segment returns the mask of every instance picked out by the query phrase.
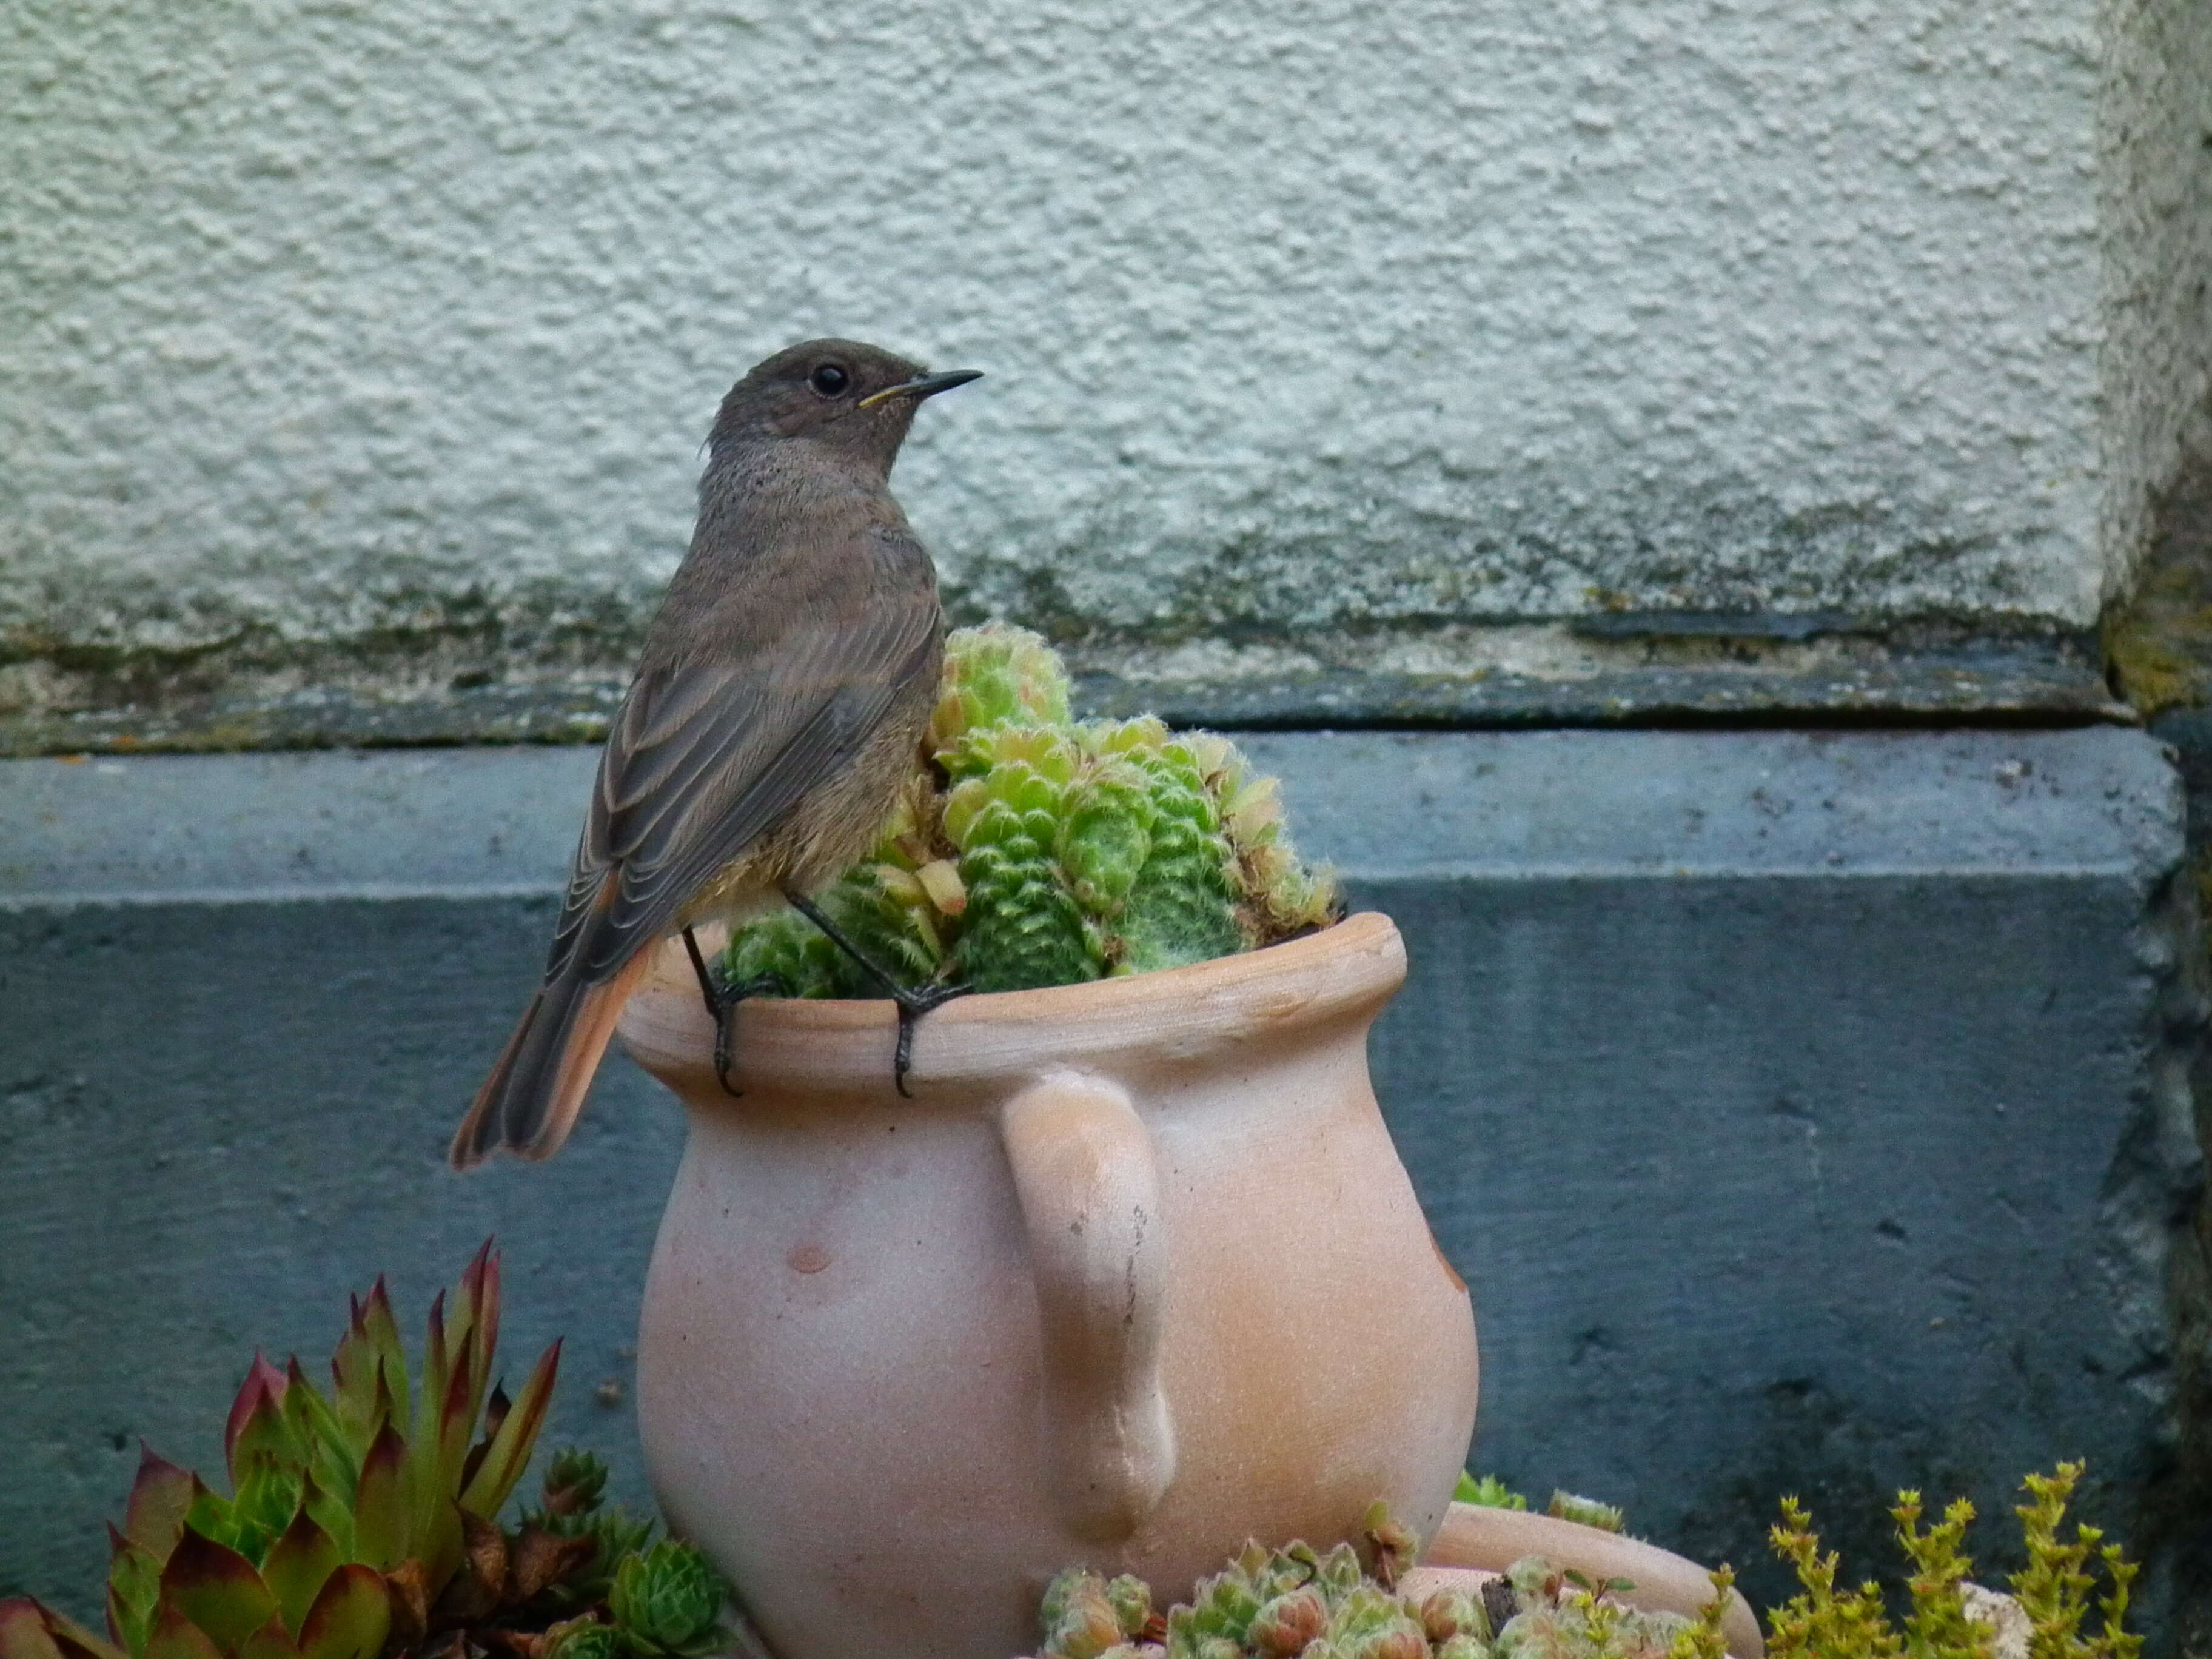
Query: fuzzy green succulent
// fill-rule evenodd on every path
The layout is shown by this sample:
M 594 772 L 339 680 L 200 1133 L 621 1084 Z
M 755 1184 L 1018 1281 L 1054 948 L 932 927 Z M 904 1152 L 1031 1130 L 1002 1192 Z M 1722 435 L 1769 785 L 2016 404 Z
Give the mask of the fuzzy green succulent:
M 1626 1522 L 1621 1509 L 1555 1488 L 1543 1512 L 1550 1516 L 1609 1532 L 1622 1533 Z M 1480 1506 L 1525 1510 L 1528 1508 L 1528 1499 L 1491 1474 L 1479 1478 L 1462 1470 L 1453 1495 L 1455 1501 Z
M 294 1358 L 282 1371 L 258 1355 L 232 1407 L 224 1439 L 230 1494 L 215 1492 L 199 1477 L 145 1450 L 120 1529 L 112 1528 L 105 1638 L 27 1596 L 0 1601 L 0 1659 L 390 1659 L 459 1638 L 522 1659 L 542 1659 L 558 1631 L 601 1624 L 628 1659 L 686 1659 L 717 1646 L 722 1592 L 702 1559 L 686 1547 L 664 1545 L 641 1558 L 653 1527 L 599 1509 L 606 1469 L 586 1453 L 556 1456 L 544 1480 L 543 1506 L 511 1533 L 496 1518 L 521 1476 L 550 1405 L 560 1344 L 547 1348 L 512 1401 L 493 1378 L 500 1302 L 500 1261 L 487 1243 L 452 1294 L 434 1303 L 418 1362 L 410 1369 L 383 1280 L 353 1304 L 326 1397 Z
M 953 776 L 966 776 L 988 769 L 988 763 L 962 752 L 971 735 L 1008 726 L 1065 728 L 1071 723 L 1070 688 L 1064 665 L 1042 637 L 1023 629 L 997 625 L 954 631 L 947 639 L 939 697 L 927 732 L 926 745 Z
M 1598 1529 L 1618 1534 L 1625 1529 L 1625 1515 L 1620 1508 L 1555 1488 L 1544 1510 L 1549 1516 Z
M 1057 856 L 1079 759 L 1075 744 L 1044 728 L 1002 727 L 971 737 L 972 750 L 988 758 L 985 769 L 961 778 L 944 800 L 942 832 L 956 851 L 963 899 L 957 956 L 968 983 L 983 992 L 1073 982 L 1098 977 L 1104 961 L 1104 938 L 1078 902 Z
M 1535 1557 L 1517 1562 L 1490 1595 L 1446 1587 L 1415 1601 L 1392 1587 L 1410 1559 L 1410 1544 L 1393 1547 L 1394 1529 L 1370 1522 L 1368 1567 L 1349 1544 L 1320 1553 L 1300 1541 L 1271 1551 L 1252 1542 L 1219 1572 L 1200 1580 L 1189 1601 L 1154 1615 L 1150 1590 L 1138 1581 L 1072 1570 L 1055 1577 L 1041 1605 L 1042 1659 L 1724 1659 L 1720 1623 L 1730 1581 L 1725 1572 L 1715 1576 L 1716 1600 L 1700 1620 L 1638 1610 L 1617 1599 L 1625 1584 L 1595 1586 Z
M 1528 1508 L 1526 1496 L 1512 1490 L 1496 1476 L 1486 1474 L 1478 1478 L 1470 1472 L 1462 1471 L 1453 1496 L 1454 1501 L 1480 1506 L 1524 1511 Z
M 1725 1650 L 1718 1626 L 1732 1579 L 1725 1570 L 1714 1577 L 1715 1595 L 1703 1620 L 1697 1621 L 1673 1613 L 1641 1610 L 1618 1598 L 1635 1587 L 1623 1579 L 1595 1583 L 1579 1572 L 1560 1569 L 1541 1557 L 1530 1556 L 1511 1565 L 1504 1578 L 1512 1595 L 1498 1599 L 1502 1613 L 1490 1651 L 1499 1659 L 1686 1659 L 1708 1653 L 1715 1659 Z
M 826 913 L 872 959 L 911 982 L 957 982 L 986 992 L 1064 984 L 1200 962 L 1285 939 L 1333 920 L 1340 906 L 1334 878 L 1304 865 L 1284 832 L 1277 781 L 1252 774 L 1233 744 L 1211 733 L 1171 733 L 1158 720 L 1074 721 L 1065 666 L 1042 638 L 1018 629 L 995 626 L 956 631 L 947 641 L 941 691 L 914 775 L 870 854 L 818 898 Z M 799 996 L 872 995 L 875 988 L 805 919 L 786 911 L 738 932 L 720 963 L 725 983 L 775 982 Z

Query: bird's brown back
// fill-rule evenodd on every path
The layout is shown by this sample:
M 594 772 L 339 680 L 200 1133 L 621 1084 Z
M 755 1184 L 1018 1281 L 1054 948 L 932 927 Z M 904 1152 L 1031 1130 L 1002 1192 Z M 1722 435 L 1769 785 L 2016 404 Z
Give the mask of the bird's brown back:
M 544 1157 L 564 1138 L 647 947 L 716 908 L 825 884 L 867 847 L 911 767 L 939 680 L 944 627 L 933 567 L 889 490 L 888 476 L 915 401 L 858 394 L 914 380 L 916 366 L 850 342 L 811 342 L 766 361 L 732 390 L 714 430 L 694 538 L 649 630 L 637 672 L 609 733 L 540 990 L 453 1139 L 454 1162 L 472 1163 L 495 1144 Z M 841 396 L 808 395 L 810 365 L 834 358 L 851 366 L 851 386 Z M 934 376 L 931 391 L 972 376 Z
M 884 484 L 830 465 L 801 469 L 775 451 L 749 484 L 702 519 L 697 537 L 650 630 L 634 685 L 610 734 L 577 861 L 568 921 L 584 922 L 598 886 L 611 872 L 620 883 L 614 902 L 592 921 L 596 945 L 582 964 L 586 978 L 605 977 L 637 944 L 665 933 L 727 866 L 774 841 L 816 790 L 832 792 L 803 816 L 818 827 L 798 841 L 818 844 L 833 802 L 858 817 L 842 842 L 798 868 L 762 873 L 811 885 L 834 874 L 871 836 L 904 776 L 939 673 L 944 625 L 932 566 Z M 548 979 L 566 966 L 556 945 Z M 826 872 L 815 866 L 840 850 L 844 855 Z

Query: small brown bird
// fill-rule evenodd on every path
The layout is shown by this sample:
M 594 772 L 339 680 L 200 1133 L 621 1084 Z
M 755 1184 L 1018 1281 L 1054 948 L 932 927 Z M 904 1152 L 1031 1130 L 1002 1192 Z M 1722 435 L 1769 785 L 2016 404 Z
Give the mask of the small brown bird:
M 640 665 L 609 733 L 543 981 L 453 1137 L 449 1157 L 465 1169 L 501 1146 L 532 1159 L 550 1156 L 568 1135 L 621 1009 L 662 939 L 683 933 L 709 1007 L 720 1021 L 745 988 L 716 985 L 690 930 L 709 920 L 736 926 L 791 901 L 838 937 L 807 898 L 866 850 L 908 770 L 936 697 L 945 629 L 933 565 L 887 487 L 890 471 L 921 400 L 980 377 L 975 370 L 932 374 L 881 349 L 843 340 L 796 344 L 756 366 L 725 398 L 711 434 L 694 537 L 647 637 Z M 863 960 L 901 1005 L 900 1072 L 911 1019 L 946 994 L 904 990 Z

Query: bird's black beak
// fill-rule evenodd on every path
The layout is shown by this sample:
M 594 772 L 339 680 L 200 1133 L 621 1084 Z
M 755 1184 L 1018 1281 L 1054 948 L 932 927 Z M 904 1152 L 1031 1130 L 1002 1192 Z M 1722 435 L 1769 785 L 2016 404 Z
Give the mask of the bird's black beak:
M 921 374 L 911 380 L 875 392 L 860 400 L 859 407 L 866 408 L 895 397 L 909 397 L 916 402 L 982 378 L 982 371 L 963 369 Z

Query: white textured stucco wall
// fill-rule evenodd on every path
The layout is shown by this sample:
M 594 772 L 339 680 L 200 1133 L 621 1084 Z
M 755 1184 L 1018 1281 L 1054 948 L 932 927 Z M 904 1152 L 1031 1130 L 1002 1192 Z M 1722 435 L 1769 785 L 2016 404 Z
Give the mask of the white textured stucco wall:
M 2124 565 L 2207 360 L 2201 282 L 2212 224 L 2212 9 L 2199 0 L 1558 0 L 1069 4 L 508 3 L 18 0 L 0 13 L 0 632 L 11 655 L 98 662 L 107 651 L 465 636 L 527 658 L 623 641 L 683 545 L 700 440 L 720 391 L 757 355 L 807 333 L 849 332 L 992 378 L 929 410 L 901 471 L 902 493 L 963 599 L 1078 629 L 1267 638 L 1369 617 L 1427 623 L 1633 608 L 1931 611 L 2087 620 Z

